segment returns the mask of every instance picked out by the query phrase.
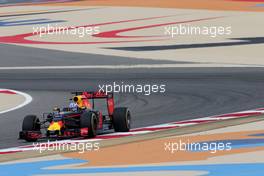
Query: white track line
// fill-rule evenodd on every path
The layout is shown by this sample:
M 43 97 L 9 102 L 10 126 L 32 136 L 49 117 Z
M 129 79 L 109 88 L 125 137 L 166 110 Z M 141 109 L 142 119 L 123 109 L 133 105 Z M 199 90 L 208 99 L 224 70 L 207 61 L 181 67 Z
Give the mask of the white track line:
M 9 89 L 0 89 L 2 91 L 4 90 L 13 92 L 22 96 L 26 99 L 25 100 L 22 104 L 19 104 L 19 105 L 9 109 L 2 111 L 0 111 L 0 114 L 6 113 L 12 111 L 23 107 L 30 103 L 33 99 L 30 95 L 23 92 L 18 91 Z
M 187 67 L 264 67 L 264 65 L 252 65 L 234 64 L 210 63 L 197 63 L 192 64 L 145 64 L 125 65 L 86 65 L 66 66 L 25 66 L 5 67 L 0 67 L 0 70 L 44 70 L 63 69 L 124 69 L 143 68 L 168 68 Z

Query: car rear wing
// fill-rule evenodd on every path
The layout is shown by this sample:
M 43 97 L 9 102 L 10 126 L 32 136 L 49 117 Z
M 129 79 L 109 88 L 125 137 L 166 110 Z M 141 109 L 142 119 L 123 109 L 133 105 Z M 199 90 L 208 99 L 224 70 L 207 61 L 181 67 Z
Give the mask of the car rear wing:
M 107 103 L 108 114 L 111 118 L 112 117 L 114 110 L 114 102 L 113 93 L 106 93 L 101 91 L 97 91 L 93 92 L 83 91 L 85 92 L 73 92 L 71 93 L 75 95 L 76 96 L 81 96 L 83 100 L 84 99 L 92 99 L 92 107 L 94 110 L 94 99 L 106 99 Z
M 79 91 L 75 92 L 70 92 L 76 96 L 83 96 L 88 99 L 94 99 L 113 98 L 113 93 L 107 93 L 100 91 L 93 91 L 95 92 L 89 91 Z

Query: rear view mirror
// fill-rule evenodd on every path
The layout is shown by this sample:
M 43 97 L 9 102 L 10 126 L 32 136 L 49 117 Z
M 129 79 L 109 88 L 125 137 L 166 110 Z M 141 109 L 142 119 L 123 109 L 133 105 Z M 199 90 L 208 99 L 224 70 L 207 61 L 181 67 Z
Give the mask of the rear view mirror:
M 60 108 L 56 107 L 54 107 L 53 110 L 54 111 L 60 112 Z

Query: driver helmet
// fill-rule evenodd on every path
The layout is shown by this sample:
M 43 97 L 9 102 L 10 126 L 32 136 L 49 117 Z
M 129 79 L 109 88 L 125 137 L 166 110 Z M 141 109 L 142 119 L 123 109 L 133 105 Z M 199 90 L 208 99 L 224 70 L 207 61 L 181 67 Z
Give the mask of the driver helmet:
M 71 102 L 69 106 L 69 108 L 73 111 L 77 111 L 78 110 L 78 106 L 77 103 Z

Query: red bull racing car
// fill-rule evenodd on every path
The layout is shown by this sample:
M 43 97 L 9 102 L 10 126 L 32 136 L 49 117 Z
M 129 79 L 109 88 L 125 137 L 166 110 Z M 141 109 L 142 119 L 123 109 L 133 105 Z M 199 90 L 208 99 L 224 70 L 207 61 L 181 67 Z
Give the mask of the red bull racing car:
M 96 136 L 97 134 L 102 133 L 109 131 L 122 132 L 128 132 L 130 128 L 131 117 L 129 109 L 126 107 L 119 107 L 115 108 L 114 104 L 114 100 L 113 93 L 106 94 L 103 92 L 97 91 L 99 92 L 73 92 L 74 96 L 71 100 L 69 107 L 65 107 L 62 109 L 58 108 L 54 108 L 53 112 L 43 114 L 43 119 L 41 120 L 35 115 L 28 115 L 24 118 L 22 126 L 22 130 L 19 134 L 19 138 L 25 140 L 29 142 L 33 142 L 43 138 L 54 139 L 66 138 L 83 137 L 92 138 Z M 106 99 L 107 109 L 108 113 L 104 116 L 101 111 L 95 110 L 95 99 Z

